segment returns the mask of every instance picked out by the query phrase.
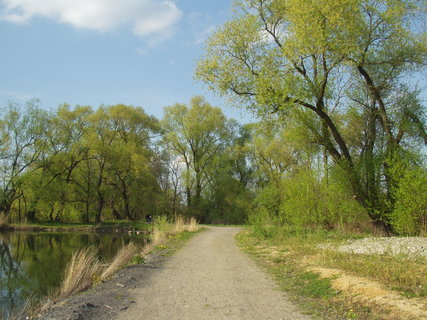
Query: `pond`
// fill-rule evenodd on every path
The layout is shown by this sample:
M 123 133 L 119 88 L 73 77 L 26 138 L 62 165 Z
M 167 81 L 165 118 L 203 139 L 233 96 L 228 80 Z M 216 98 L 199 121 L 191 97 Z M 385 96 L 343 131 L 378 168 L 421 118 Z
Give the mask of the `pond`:
M 113 233 L 68 233 L 0 232 L 0 319 L 7 319 L 12 309 L 18 310 L 25 304 L 28 299 L 37 300 L 51 293 L 59 287 L 66 264 L 74 252 L 85 247 L 92 246 L 98 249 L 98 254 L 101 261 L 109 261 L 122 246 L 132 241 L 142 246 L 147 240 L 143 236 Z

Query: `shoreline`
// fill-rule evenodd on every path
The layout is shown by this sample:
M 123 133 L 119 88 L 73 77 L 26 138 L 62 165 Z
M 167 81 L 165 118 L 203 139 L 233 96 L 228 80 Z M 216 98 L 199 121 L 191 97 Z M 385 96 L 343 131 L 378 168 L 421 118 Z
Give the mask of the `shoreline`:
M 33 319 L 47 320 L 60 319 L 74 320 L 85 319 L 103 319 L 107 320 L 115 318 L 118 312 L 126 310 L 131 304 L 135 303 L 132 297 L 132 289 L 143 286 L 150 276 L 155 273 L 157 269 L 161 268 L 164 264 L 174 253 L 180 249 L 193 237 L 205 229 L 201 228 L 195 232 L 182 232 L 167 238 L 165 242 L 159 244 L 143 257 L 143 262 L 127 266 L 117 272 L 109 279 L 103 281 L 84 291 L 56 302 L 39 312 Z
M 111 233 L 148 234 L 152 232 L 147 228 L 150 224 L 146 223 L 145 229 L 132 226 L 124 226 L 119 224 L 115 225 L 99 225 L 76 226 L 60 225 L 56 226 L 42 225 L 39 226 L 35 225 L 11 225 L 0 227 L 0 232 L 13 232 L 17 231 L 34 232 L 84 232 L 107 233 Z

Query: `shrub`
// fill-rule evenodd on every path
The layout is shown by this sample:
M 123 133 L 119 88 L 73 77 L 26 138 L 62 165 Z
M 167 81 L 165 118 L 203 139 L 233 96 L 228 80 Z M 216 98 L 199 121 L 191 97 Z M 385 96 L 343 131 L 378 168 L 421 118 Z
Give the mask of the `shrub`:
M 406 235 L 414 235 L 418 234 L 425 235 L 427 231 L 427 169 L 420 167 L 416 167 L 407 170 L 399 181 L 396 193 L 396 199 L 395 208 L 390 217 L 390 221 L 396 232 Z

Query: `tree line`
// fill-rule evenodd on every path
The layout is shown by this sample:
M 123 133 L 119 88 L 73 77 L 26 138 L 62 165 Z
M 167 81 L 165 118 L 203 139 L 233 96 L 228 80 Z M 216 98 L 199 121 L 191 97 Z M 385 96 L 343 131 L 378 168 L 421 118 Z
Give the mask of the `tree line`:
M 1 169 L 0 207 L 1 213 L 13 222 L 51 221 L 97 223 L 107 220 L 130 220 L 141 219 L 148 215 L 195 215 L 200 221 L 235 222 L 244 222 L 246 198 L 251 198 L 245 186 L 249 183 L 245 154 L 239 151 L 245 131 L 236 121 L 227 119 L 219 108 L 213 107 L 201 97 L 194 97 L 188 106 L 179 104 L 166 108 L 164 117 L 161 121 L 146 114 L 143 108 L 123 105 L 101 106 L 95 109 L 89 106 L 76 106 L 62 105 L 54 111 L 47 111 L 30 102 L 25 106 L 10 105 L 3 109 L 0 125 Z
M 420 30 L 424 16 L 421 2 L 414 0 L 237 0 L 233 19 L 217 29 L 209 39 L 204 54 L 197 64 L 194 76 L 233 104 L 256 115 L 258 123 L 243 125 L 225 117 L 221 110 L 212 106 L 203 98 L 195 97 L 189 103 L 167 107 L 162 120 L 149 117 L 142 108 L 120 105 L 94 108 L 62 106 L 52 114 L 30 105 L 23 111 L 13 107 L 6 108 L 0 121 L 1 175 L 2 181 L 0 207 L 3 214 L 19 221 L 41 219 L 97 222 L 107 219 L 136 219 L 148 214 L 192 214 L 203 222 L 251 222 L 266 234 L 284 225 L 318 228 L 359 228 L 371 224 L 387 232 L 406 234 L 425 233 L 427 229 L 426 110 L 419 90 L 412 79 L 425 68 L 427 53 L 425 34 Z

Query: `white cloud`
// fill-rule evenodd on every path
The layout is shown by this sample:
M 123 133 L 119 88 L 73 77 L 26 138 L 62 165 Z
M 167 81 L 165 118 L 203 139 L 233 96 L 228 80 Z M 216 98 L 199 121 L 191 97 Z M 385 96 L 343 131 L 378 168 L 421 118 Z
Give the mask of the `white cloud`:
M 74 0 L 0 0 L 0 2 L 3 6 L 2 18 L 13 23 L 24 23 L 28 21 L 33 17 L 38 16 L 48 18 L 59 22 L 66 23 L 78 28 L 86 28 L 105 32 L 113 30 L 121 26 L 129 26 L 136 35 L 144 37 L 151 36 L 158 38 L 164 38 L 170 36 L 173 32 L 173 27 L 181 17 L 182 13 L 172 1 L 168 0 Z

